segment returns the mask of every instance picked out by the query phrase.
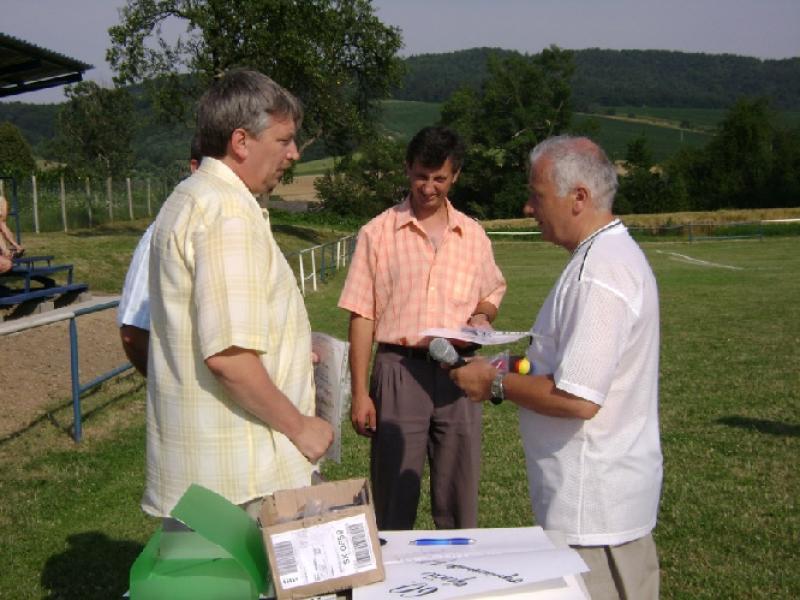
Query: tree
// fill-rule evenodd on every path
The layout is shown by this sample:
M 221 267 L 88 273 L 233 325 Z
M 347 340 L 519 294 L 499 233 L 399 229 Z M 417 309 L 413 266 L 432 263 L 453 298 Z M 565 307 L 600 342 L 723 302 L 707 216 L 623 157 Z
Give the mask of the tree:
M 30 173 L 34 171 L 36 167 L 36 163 L 28 144 L 14 125 L 7 121 L 0 124 L 0 175 L 13 174 Z
M 196 101 L 214 78 L 234 67 L 250 67 L 260 70 L 297 95 L 307 107 L 301 138 L 301 150 L 322 137 L 335 154 L 341 154 L 354 145 L 375 135 L 378 113 L 377 100 L 388 95 L 389 90 L 402 82 L 402 63 L 396 55 L 402 45 L 400 30 L 382 24 L 374 14 L 371 0 L 129 0 L 121 10 L 122 24 L 109 28 L 112 44 L 106 58 L 116 72 L 115 81 L 119 84 L 144 82 L 147 93 L 163 120 L 171 124 L 193 122 Z M 175 18 L 185 23 L 186 33 L 170 43 L 162 34 L 162 24 Z
M 553 46 L 534 56 L 509 55 L 502 58 L 491 54 L 487 63 L 489 78 L 478 92 L 464 86 L 442 105 L 441 122 L 457 129 L 465 139 L 467 146 L 465 168 L 453 193 L 453 203 L 472 214 L 484 218 L 514 218 L 520 215 L 526 196 L 528 152 L 542 139 L 568 131 L 571 125 L 573 113 L 569 80 L 575 70 L 572 52 Z
M 356 155 L 349 154 L 337 163 L 334 173 L 327 172 L 315 182 L 315 187 L 325 210 L 341 216 L 370 218 L 403 199 L 408 192 L 408 179 L 405 167 L 405 148 L 402 143 L 386 138 L 378 138 L 363 147 L 363 151 Z
M 776 125 L 775 114 L 770 110 L 768 98 L 752 100 L 740 98 L 723 119 L 714 138 L 704 148 L 685 148 L 668 160 L 664 167 L 670 179 L 684 182 L 686 192 L 690 198 L 692 210 L 715 210 L 731 208 L 759 208 L 791 205 L 793 199 L 785 194 L 797 189 L 797 150 L 792 142 L 791 130 L 783 130 Z
M 103 88 L 94 82 L 82 82 L 66 88 L 67 101 L 60 110 L 58 117 L 56 151 L 63 161 L 69 163 L 73 168 L 101 177 L 116 177 L 126 174 L 132 163 L 133 156 L 132 145 L 135 134 L 134 108 L 132 100 L 126 89 Z

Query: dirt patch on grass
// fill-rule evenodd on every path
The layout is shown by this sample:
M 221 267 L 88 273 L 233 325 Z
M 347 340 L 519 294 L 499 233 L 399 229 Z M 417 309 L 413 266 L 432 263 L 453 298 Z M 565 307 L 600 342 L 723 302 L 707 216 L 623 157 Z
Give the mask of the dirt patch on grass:
M 289 201 L 301 200 L 312 201 L 318 201 L 314 185 L 314 181 L 320 176 L 316 175 L 309 175 L 305 176 L 298 176 L 294 177 L 294 182 L 288 185 L 280 184 L 272 191 L 272 196 L 280 196 L 282 200 Z
M 17 434 L 72 397 L 69 321 L 63 321 L 0 337 L 0 436 L 1 440 Z M 115 308 L 80 316 L 76 318 L 80 383 L 84 385 L 127 362 L 119 340 Z

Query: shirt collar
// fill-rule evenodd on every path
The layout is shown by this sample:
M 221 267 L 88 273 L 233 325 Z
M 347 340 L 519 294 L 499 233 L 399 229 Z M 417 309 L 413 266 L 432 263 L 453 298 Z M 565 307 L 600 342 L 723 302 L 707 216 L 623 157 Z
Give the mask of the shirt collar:
M 396 207 L 398 214 L 395 225 L 395 231 L 404 227 L 412 225 L 420 229 L 422 229 L 413 213 L 411 206 L 410 195 L 403 202 Z M 463 220 L 469 218 L 455 209 L 446 197 L 445 204 L 448 215 L 448 230 L 463 234 L 464 228 Z
M 251 208 L 261 214 L 266 218 L 268 214 L 267 210 L 261 207 L 258 203 L 257 199 L 238 176 L 223 162 L 217 159 L 210 157 L 203 157 L 202 161 L 197 170 L 197 172 L 205 173 L 221 179 L 232 186 L 242 195 L 252 201 Z

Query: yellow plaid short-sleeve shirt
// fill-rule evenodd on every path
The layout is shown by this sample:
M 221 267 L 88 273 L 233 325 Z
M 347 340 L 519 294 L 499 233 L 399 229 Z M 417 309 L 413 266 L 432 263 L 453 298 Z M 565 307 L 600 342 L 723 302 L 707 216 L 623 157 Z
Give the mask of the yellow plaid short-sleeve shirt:
M 506 282 L 494 260 L 491 242 L 482 227 L 476 222 L 457 210 L 447 201 L 448 227 L 436 250 L 411 211 L 410 199 L 385 211 L 365 225 L 359 233 L 357 246 L 339 302 L 339 307 L 375 321 L 374 341 L 412 346 L 426 345 L 430 340 L 422 339 L 419 333 L 430 328 L 458 328 L 464 325 L 480 301 L 487 301 L 498 308 L 506 290 Z
M 178 186 L 164 205 L 156 221 L 151 244 L 150 277 L 151 338 L 148 371 L 147 434 L 147 482 L 141 507 L 152 516 L 167 516 L 191 483 L 201 484 L 238 505 L 276 490 L 309 485 L 312 466 L 287 438 L 247 412 L 227 394 L 205 365 L 205 359 L 234 346 L 256 351 L 273 381 L 305 415 L 314 415 L 314 391 L 309 320 L 294 275 L 272 236 L 267 214 L 239 178 L 221 162 L 206 157 L 197 172 Z

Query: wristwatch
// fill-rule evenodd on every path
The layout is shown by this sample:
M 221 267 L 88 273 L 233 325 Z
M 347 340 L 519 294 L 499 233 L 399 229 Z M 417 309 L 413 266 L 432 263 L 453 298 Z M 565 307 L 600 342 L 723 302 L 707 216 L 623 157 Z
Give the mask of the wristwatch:
M 492 400 L 496 405 L 504 399 L 504 390 L 502 381 L 505 373 L 500 372 L 494 379 L 491 385 Z

